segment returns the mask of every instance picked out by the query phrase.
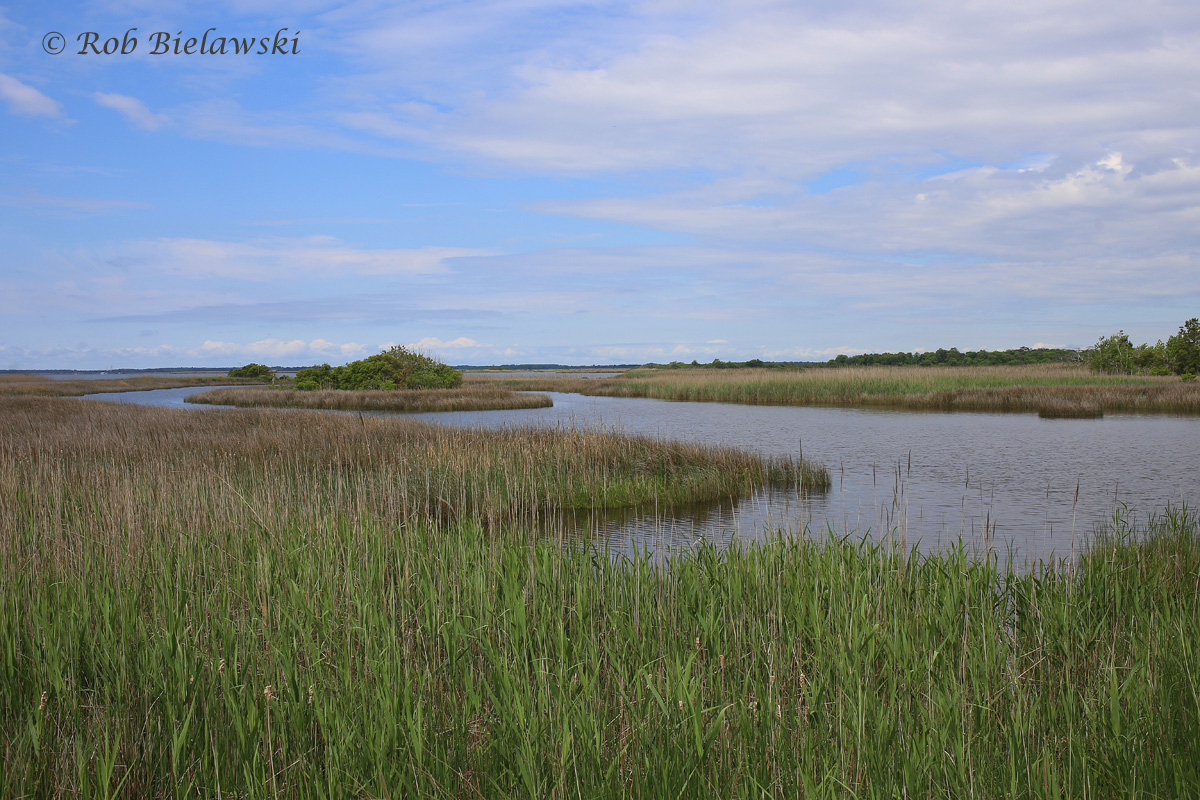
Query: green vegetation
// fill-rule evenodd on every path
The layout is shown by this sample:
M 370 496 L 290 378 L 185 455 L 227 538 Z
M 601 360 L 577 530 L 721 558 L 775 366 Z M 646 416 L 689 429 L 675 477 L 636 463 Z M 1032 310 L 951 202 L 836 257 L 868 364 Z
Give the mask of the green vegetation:
M 350 391 L 346 390 L 323 390 L 297 391 L 291 388 L 279 389 L 260 387 L 214 390 L 189 396 L 185 401 L 192 403 L 253 407 L 268 407 L 412 413 L 520 409 L 549 407 L 554 405 L 548 395 L 519 393 L 497 385 L 475 384 L 455 389 L 381 390 Z
M 1112 336 L 1103 337 L 1087 352 L 1087 362 L 1093 371 L 1108 374 L 1127 374 L 1195 376 L 1200 370 L 1200 318 L 1192 318 L 1183 324 L 1176 335 L 1169 338 L 1167 342 L 1158 341 L 1155 345 L 1143 344 L 1134 346 L 1123 330 Z
M 412 352 L 401 346 L 394 346 L 383 352 L 336 368 L 326 364 L 298 371 L 296 378 L 296 388 L 303 390 L 330 389 L 347 390 L 379 390 L 456 388 L 462 384 L 462 374 L 453 368 L 427 356 Z
M 1024 365 L 1050 363 L 1079 363 L 1080 355 L 1077 351 L 1065 349 L 1021 347 L 1002 351 L 989 351 L 985 350 L 961 352 L 956 348 L 917 353 L 900 352 L 894 353 L 871 353 L 852 356 L 840 355 L 824 364 L 835 367 L 860 366 L 983 366 Z M 743 362 L 715 360 L 704 365 L 695 360 L 689 363 L 676 361 L 665 364 L 648 363 L 643 367 L 661 369 L 767 369 L 790 370 L 812 368 L 817 364 L 802 362 L 770 362 L 755 358 Z
M 273 369 L 266 365 L 255 363 L 250 363 L 238 368 L 232 369 L 228 372 L 229 377 L 267 380 L 274 380 L 276 375 Z
M 592 380 L 562 378 L 499 380 L 503 386 L 526 391 L 563 391 L 622 397 L 643 397 L 677 401 L 716 402 L 770 405 L 818 405 L 942 411 L 988 411 L 1038 413 L 1044 416 L 1093 416 L 1116 412 L 1151 413 L 1200 413 L 1200 385 L 1169 378 L 1093 374 L 1081 365 L 1045 364 L 1016 367 L 822 367 L 799 370 L 672 370 L 636 369 L 614 379 Z
M 731 453 L 574 431 L 491 433 L 443 430 L 409 421 L 258 411 L 207 414 L 67 401 L 0 400 L 0 742 L 0 796 L 161 797 L 1002 797 L 1185 797 L 1200 783 L 1200 526 L 1181 510 L 1136 526 L 1118 517 L 1077 564 L 1046 563 L 1025 571 L 957 549 L 930 557 L 852 539 L 783 541 L 719 553 L 708 547 L 675 561 L 627 560 L 532 539 L 523 520 L 546 503 L 615 502 L 644 478 L 664 497 L 709 474 L 741 469 L 738 484 L 773 468 Z
M 851 356 L 840 355 L 828 362 L 828 366 L 844 367 L 849 366 L 986 366 L 1025 365 L 1051 363 L 1077 363 L 1080 359 L 1079 353 L 1069 349 L 1021 347 L 1002 351 L 989 351 L 985 350 L 961 352 L 954 348 L 918 353 L 876 353 Z

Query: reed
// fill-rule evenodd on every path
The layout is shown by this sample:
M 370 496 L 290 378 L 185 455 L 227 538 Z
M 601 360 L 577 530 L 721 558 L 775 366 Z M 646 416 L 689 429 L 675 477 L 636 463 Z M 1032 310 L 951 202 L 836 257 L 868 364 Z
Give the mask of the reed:
M 679 370 L 634 370 L 618 378 L 599 380 L 563 379 L 533 379 L 501 381 L 510 388 L 534 391 L 569 391 L 592 395 L 651 398 L 678 401 L 713 402 L 771 405 L 815 405 L 953 411 L 1047 412 L 1060 415 L 1073 407 L 1079 414 L 1097 409 L 1102 413 L 1200 413 L 1200 386 L 1173 378 L 1096 375 L 1079 366 L 1056 364 L 1039 365 L 984 367 L 869 367 L 744 370 L 695 369 Z
M 492 385 L 475 385 L 456 389 L 385 390 L 328 390 L 298 391 L 294 389 L 261 387 L 213 390 L 188 396 L 186 402 L 244 407 L 266 407 L 411 413 L 422 412 L 449 412 L 540 408 L 553 406 L 552 400 L 544 395 L 517 392 L 504 387 Z
M 207 530 L 248 526 L 264 530 L 318 527 L 326 517 L 369 520 L 385 525 L 472 521 L 490 530 L 537 521 L 571 509 L 616 508 L 654 502 L 671 505 L 739 496 L 756 487 L 773 484 L 820 490 L 830 483 L 827 470 L 798 460 L 760 458 L 735 449 L 671 442 L 608 432 L 555 429 L 480 430 L 437 426 L 411 420 L 276 410 L 233 409 L 210 413 L 63 399 L 0 399 L 0 489 L 6 498 L 20 498 L 24 514 L 8 524 L 35 527 L 39 541 L 58 541 L 67 553 L 78 525 L 125 530 L 135 558 L 139 542 L 173 532 L 201 535 Z
M 0 479 L 4 544 L 0 555 L 0 797 L 264 797 L 1041 797 L 1188 796 L 1200 782 L 1200 525 L 1182 510 L 1138 524 L 1117 516 L 1077 564 L 1043 563 L 1024 570 L 996 558 L 973 559 L 964 547 L 926 556 L 850 537 L 776 540 L 760 548 L 702 549 L 677 560 L 626 559 L 482 529 L 476 521 L 422 522 L 365 512 L 364 466 L 412 456 L 429 426 L 321 417 L 318 429 L 293 412 L 196 414 L 51 401 L 45 411 L 5 400 Z M 294 496 L 260 487 L 289 480 L 302 466 L 329 478 Z M 296 427 L 328 445 L 319 458 L 277 448 Z M 473 459 L 493 465 L 498 452 L 485 446 Z M 308 514 L 292 514 L 284 500 L 308 504 Z

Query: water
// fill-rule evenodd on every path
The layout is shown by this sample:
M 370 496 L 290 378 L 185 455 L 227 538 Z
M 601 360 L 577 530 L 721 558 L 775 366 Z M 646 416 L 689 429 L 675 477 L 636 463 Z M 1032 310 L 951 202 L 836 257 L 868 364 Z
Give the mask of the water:
M 735 502 L 688 509 L 648 509 L 582 516 L 573 522 L 623 549 L 681 549 L 699 541 L 757 540 L 779 531 L 888 536 L 929 551 L 963 539 L 970 547 L 1010 552 L 1027 559 L 1077 553 L 1096 525 L 1121 508 L 1141 517 L 1168 506 L 1200 501 L 1200 418 L 1162 415 L 1109 415 L 1099 419 L 1043 419 L 1033 414 L 907 412 L 891 410 L 755 406 L 598 397 L 549 392 L 555 407 L 532 410 L 419 414 L 409 416 L 448 425 L 495 428 L 513 425 L 584 426 L 739 447 L 766 454 L 803 457 L 827 466 L 833 486 L 824 493 L 762 492 Z M 183 397 L 207 387 L 89 396 L 98 399 L 183 406 Z
M 161 407 L 198 409 L 227 408 L 223 406 L 214 406 L 186 403 L 185 398 L 192 394 L 219 388 L 236 388 L 232 386 L 206 386 L 123 392 L 96 393 L 81 396 L 83 399 Z

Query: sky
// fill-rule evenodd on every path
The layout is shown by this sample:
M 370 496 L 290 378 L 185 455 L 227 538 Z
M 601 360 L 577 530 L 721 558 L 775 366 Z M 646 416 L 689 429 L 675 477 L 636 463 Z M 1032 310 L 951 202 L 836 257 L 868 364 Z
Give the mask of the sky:
M 86 369 L 343 363 L 400 343 L 455 364 L 829 359 L 840 353 L 1087 345 L 1123 329 L 1135 343 L 1166 339 L 1200 309 L 1200 5 L 1194 2 L 922 0 L 898 3 L 486 0 L 388 3 L 377 0 L 108 0 L 86 3 L 0 2 L 0 369 Z

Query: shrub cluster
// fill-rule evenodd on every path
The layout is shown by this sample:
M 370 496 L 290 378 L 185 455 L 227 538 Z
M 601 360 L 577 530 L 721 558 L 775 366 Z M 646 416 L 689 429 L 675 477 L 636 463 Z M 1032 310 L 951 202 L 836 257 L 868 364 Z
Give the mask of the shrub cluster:
M 1021 347 L 1002 351 L 989 351 L 985 350 L 960 352 L 957 348 L 943 349 L 918 353 L 869 353 L 852 356 L 840 355 L 828 362 L 829 366 L 985 366 L 1020 365 L 1076 361 L 1079 355 L 1073 350 L 1054 348 L 1037 348 Z
M 228 377 L 237 378 L 272 380 L 276 377 L 274 370 L 267 365 L 255 363 L 250 363 L 241 367 L 232 369 L 228 373 Z
M 1194 376 L 1200 372 L 1200 318 L 1192 318 L 1180 326 L 1179 332 L 1164 343 L 1133 345 L 1128 336 L 1123 330 L 1114 335 L 1103 337 L 1087 352 L 1087 361 L 1093 371 L 1112 374 L 1136 374 L 1167 375 Z
M 377 390 L 455 388 L 462 384 L 462 373 L 430 357 L 410 351 L 402 346 L 394 346 L 384 352 L 337 367 L 325 364 L 301 370 L 296 375 L 296 388 L 303 390 L 330 389 L 355 390 Z

